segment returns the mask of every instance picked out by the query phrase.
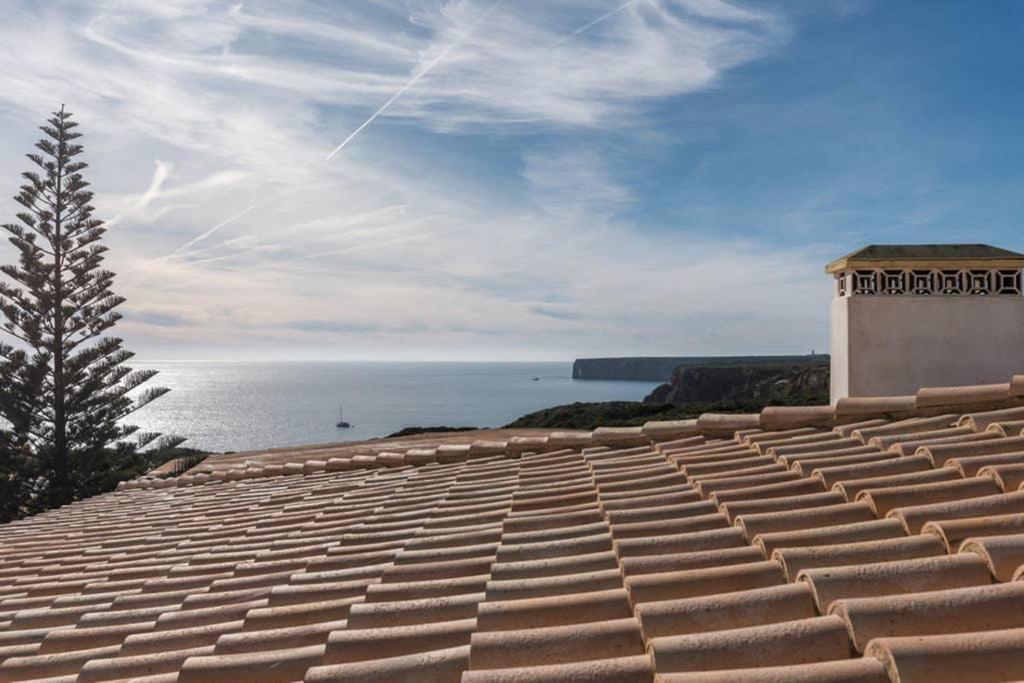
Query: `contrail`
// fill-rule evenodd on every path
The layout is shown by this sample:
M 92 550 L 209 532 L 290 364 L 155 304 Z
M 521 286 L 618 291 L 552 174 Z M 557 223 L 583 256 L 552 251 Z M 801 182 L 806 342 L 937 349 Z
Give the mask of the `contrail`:
M 570 33 L 557 42 L 554 46 L 559 46 L 619 13 L 636 4 L 637 0 L 630 0 L 614 9 L 613 9 Z
M 329 161 L 378 117 L 392 104 L 448 56 L 452 50 L 459 46 L 469 37 L 479 24 L 501 4 L 504 0 L 497 0 L 473 22 L 459 38 L 444 49 L 421 70 L 417 73 L 393 95 L 363 123 L 350 134 L 345 140 L 326 156 L 325 161 Z
M 497 0 L 489 8 L 479 15 L 467 29 L 452 43 L 445 48 L 421 70 L 408 81 L 365 121 L 350 134 L 346 139 L 324 158 L 324 162 L 329 161 L 371 124 L 391 105 L 446 58 L 455 48 L 463 44 L 483 20 L 493 12 L 505 0 Z M 237 214 L 214 226 L 205 232 L 181 246 L 162 259 L 168 259 L 173 257 L 197 243 L 206 239 L 221 229 L 249 213 L 269 198 L 265 197 Z
M 481 13 L 465 31 L 452 43 L 447 46 L 431 61 L 400 88 L 332 151 L 324 158 L 324 162 L 329 161 L 343 149 L 405 93 L 436 67 L 455 49 L 463 44 L 483 20 L 487 18 L 505 0 L 497 0 L 488 9 Z M 270 198 L 265 197 L 184 244 L 160 260 L 172 258 L 194 245 L 208 238 L 218 231 L 249 213 Z M 601 15 L 573 31 L 557 42 L 555 46 L 561 45 L 636 4 L 638 0 L 629 0 L 623 4 Z
M 206 239 L 219 230 L 250 212 L 269 199 L 265 197 L 240 212 L 209 229 L 205 232 L 176 249 L 164 258 L 169 258 L 173 257 L 197 243 Z

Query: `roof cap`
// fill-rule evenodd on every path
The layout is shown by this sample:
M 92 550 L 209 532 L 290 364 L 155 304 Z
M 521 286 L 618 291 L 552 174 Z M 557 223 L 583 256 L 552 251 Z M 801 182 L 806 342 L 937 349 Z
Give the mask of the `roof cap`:
M 866 246 L 829 263 L 826 268 L 826 272 L 830 273 L 862 267 L 866 268 L 907 267 L 953 267 L 1018 268 L 1024 267 L 1024 254 L 984 244 L 917 244 L 915 245 L 872 245 Z

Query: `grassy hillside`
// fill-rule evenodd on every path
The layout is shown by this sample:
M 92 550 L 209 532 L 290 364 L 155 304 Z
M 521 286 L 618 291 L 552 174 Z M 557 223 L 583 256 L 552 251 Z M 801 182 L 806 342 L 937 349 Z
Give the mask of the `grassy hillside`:
M 683 405 L 655 405 L 623 401 L 592 403 L 576 403 L 552 407 L 526 415 L 507 425 L 506 428 L 550 428 L 591 430 L 601 426 L 638 426 L 652 420 L 675 420 L 695 418 L 705 412 L 734 413 L 748 413 L 757 412 L 769 405 L 780 405 L 782 401 L 754 399 L 731 401 L 690 403 Z M 828 403 L 828 395 L 806 397 L 800 400 L 786 401 L 785 405 L 823 405 Z

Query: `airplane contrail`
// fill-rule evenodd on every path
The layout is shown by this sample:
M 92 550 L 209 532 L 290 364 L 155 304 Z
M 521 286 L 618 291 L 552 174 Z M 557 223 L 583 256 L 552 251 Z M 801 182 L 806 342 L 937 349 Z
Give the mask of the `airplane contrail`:
M 483 20 L 487 18 L 505 0 L 497 0 L 488 9 L 481 13 L 465 31 L 452 43 L 446 47 L 422 69 L 415 74 L 333 150 L 324 158 L 324 162 L 329 161 L 342 150 L 370 125 L 407 91 L 414 86 L 437 66 L 456 48 L 463 44 Z M 194 238 L 159 260 L 170 259 L 196 244 L 208 238 L 218 231 L 249 213 L 270 198 L 265 197 Z M 601 15 L 571 32 L 557 42 L 555 46 L 563 44 L 636 4 L 638 0 L 629 0 L 623 4 Z
M 432 60 L 408 81 L 365 121 L 350 134 L 346 139 L 324 158 L 324 162 L 329 161 L 371 124 L 390 106 L 446 58 L 455 48 L 459 46 L 470 36 L 480 23 L 505 1 L 497 0 L 489 8 L 479 15 L 467 29 L 452 43 L 447 46 Z M 269 198 L 265 197 L 231 217 L 211 228 L 178 248 L 160 260 L 172 258 L 197 243 L 206 239 L 223 228 L 249 213 Z
M 584 25 L 570 33 L 557 42 L 554 46 L 559 46 L 577 36 L 634 5 L 639 0 L 629 0 L 629 1 L 609 11 Z
M 332 158 L 354 139 L 392 104 L 447 57 L 449 53 L 465 41 L 482 21 L 498 7 L 505 0 L 497 0 L 472 23 L 461 36 L 445 48 L 421 70 L 417 73 L 407 82 L 364 122 L 349 135 L 345 140 L 326 156 L 325 161 L 329 161 Z
M 206 239 L 222 228 L 249 213 L 263 203 L 268 200 L 268 196 L 256 202 L 233 216 L 212 227 L 205 232 L 194 238 L 176 249 L 164 258 L 169 258 L 173 257 L 197 243 Z

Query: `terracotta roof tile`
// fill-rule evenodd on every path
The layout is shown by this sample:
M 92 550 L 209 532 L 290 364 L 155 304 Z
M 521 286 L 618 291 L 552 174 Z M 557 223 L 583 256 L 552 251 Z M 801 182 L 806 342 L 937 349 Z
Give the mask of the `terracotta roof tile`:
M 841 493 L 847 501 L 855 501 L 861 492 L 877 489 L 956 480 L 962 476 L 959 472 L 950 468 L 917 470 L 904 474 L 899 474 L 840 481 L 833 484 L 833 489 Z
M 696 597 L 780 585 L 786 581 L 780 564 L 773 561 L 759 561 L 749 563 L 710 567 L 678 571 L 634 575 L 627 578 L 626 584 L 634 604 Z
M 909 533 L 919 533 L 924 524 L 930 521 L 961 519 L 986 515 L 993 515 L 1017 513 L 1024 513 L 1024 492 L 1014 492 L 963 500 L 955 500 L 950 502 L 900 507 L 890 510 L 887 516 L 901 521 Z
M 728 566 L 762 561 L 764 557 L 759 549 L 751 546 L 740 545 L 736 547 L 662 555 L 650 555 L 622 558 L 620 562 L 622 574 L 627 577 L 649 574 Z
M 470 636 L 476 629 L 476 619 L 464 619 L 406 626 L 367 629 L 343 628 L 335 629 L 328 638 L 324 658 L 324 664 L 337 664 L 397 657 L 470 645 Z
M 904 474 L 932 469 L 930 461 L 926 456 L 910 456 L 893 458 L 878 461 L 817 467 L 810 472 L 811 476 L 821 479 L 827 489 L 833 488 L 837 483 L 875 478 L 883 476 Z
M 616 658 L 548 665 L 467 671 L 462 676 L 461 683 L 650 683 L 654 680 L 653 665 L 648 655 L 637 655 Z
M 835 422 L 835 409 L 831 406 L 770 406 L 762 410 L 760 424 L 764 429 L 780 429 L 792 426 L 806 425 L 825 426 L 832 427 Z
M 845 397 L 838 400 L 835 407 L 835 412 L 838 417 L 849 417 L 869 415 L 873 416 L 880 415 L 901 415 L 913 412 L 916 407 L 916 396 L 894 396 L 890 397 Z
M 296 626 L 283 626 L 262 630 L 223 634 L 217 639 L 213 654 L 234 654 L 248 652 L 256 652 L 304 647 L 324 644 L 330 633 L 347 627 L 347 622 L 342 619 L 333 621 L 315 621 L 308 624 Z
M 93 682 L 130 679 L 135 680 L 140 677 L 164 674 L 169 675 L 176 675 L 186 660 L 191 657 L 212 655 L 214 647 L 206 646 L 183 650 L 174 650 L 170 649 L 155 653 L 131 656 L 126 656 L 123 652 L 118 656 L 91 660 L 83 666 L 76 680 L 84 682 Z
M 1024 627 L 1024 583 L 1005 583 L 878 597 L 840 599 L 832 604 L 830 612 L 844 619 L 855 647 L 861 652 L 865 649 L 869 641 L 879 637 L 964 633 Z
M 646 638 L 696 633 L 798 620 L 817 616 L 811 590 L 806 583 L 793 583 L 690 598 L 647 602 L 637 605 L 636 612 Z
M 959 421 L 959 414 L 950 413 L 926 418 L 913 418 L 876 426 L 864 427 L 853 430 L 849 436 L 857 439 L 866 444 L 872 438 L 879 436 L 888 436 L 896 434 L 907 434 L 925 432 L 953 427 Z
M 308 683 L 359 683 L 375 680 L 399 680 L 454 681 L 469 667 L 470 646 L 457 646 L 455 647 L 411 654 L 343 664 L 316 666 L 307 671 L 304 680 Z
M 760 534 L 754 538 L 753 544 L 763 549 L 765 556 L 770 557 L 777 548 L 819 546 L 870 541 L 876 541 L 900 537 L 906 533 L 900 521 L 892 519 L 879 519 L 869 521 L 807 529 Z
M 656 670 L 660 673 L 706 671 L 822 662 L 847 658 L 850 648 L 844 621 L 836 617 L 816 617 L 808 619 L 687 635 L 658 637 L 651 639 L 650 646 Z
M 1017 490 L 1024 484 L 1024 462 L 1018 462 L 1014 464 L 990 465 L 983 468 L 978 472 L 978 476 L 984 476 L 991 477 L 1004 492 L 1009 492 Z
M 797 576 L 797 580 L 807 582 L 811 587 L 820 612 L 827 613 L 830 605 L 839 598 L 872 597 L 977 585 L 988 585 L 993 580 L 983 559 L 965 554 L 952 555 L 888 561 L 870 564 L 805 569 Z
M 855 502 L 785 511 L 745 514 L 738 516 L 735 521 L 736 525 L 743 530 L 747 540 L 752 541 L 758 534 L 809 529 L 861 522 L 873 521 L 875 517 L 870 507 L 863 502 Z
M 981 558 L 987 565 L 995 578 L 999 581 L 1013 581 L 1017 568 L 1024 564 L 1024 535 L 1010 534 L 966 539 L 960 547 L 960 556 L 968 556 L 973 555 Z
M 755 668 L 734 669 L 715 672 L 705 672 L 686 674 L 663 674 L 656 677 L 656 683 L 893 683 L 881 662 L 872 658 L 830 661 L 786 666 L 759 666 Z
M 984 404 L 1005 401 L 1010 397 L 1010 383 L 995 384 L 968 386 L 922 388 L 917 392 L 916 403 L 917 407 L 924 408 L 946 406 L 953 406 L 960 407 L 966 404 L 977 403 Z
M 898 672 L 900 682 L 957 683 L 970 680 L 1009 680 L 1024 677 L 1024 628 L 1003 630 L 923 636 L 910 636 L 878 638 L 868 643 L 864 656 L 878 658 L 889 671 Z
M 236 654 L 195 656 L 188 658 L 181 667 L 177 681 L 181 683 L 197 683 L 215 680 L 245 680 L 254 683 L 288 683 L 302 677 L 310 667 L 318 666 L 322 661 L 324 645 Z
M 866 501 L 880 518 L 896 507 L 909 505 L 915 506 L 949 502 L 958 502 L 972 498 L 979 498 L 996 494 L 1001 491 L 992 479 L 975 477 L 967 479 L 959 479 L 951 481 L 926 483 L 867 490 L 858 494 L 857 499 Z
M 821 406 L 789 426 L 800 410 L 767 411 L 757 416 L 707 416 L 699 436 L 700 421 L 564 435 L 505 432 L 284 450 L 210 459 L 208 473 L 163 481 L 147 477 L 109 494 L 7 526 L 0 562 L 0 672 L 37 670 L 68 678 L 139 677 L 161 683 L 242 676 L 270 680 L 428 680 L 563 681 L 695 680 L 759 681 L 875 681 L 882 673 L 875 658 L 845 659 L 877 634 L 920 633 L 945 594 L 985 617 L 983 590 L 1022 573 L 1016 534 L 1024 513 L 1022 445 L 1007 428 L 1018 414 L 1007 405 L 962 417 L 943 407 L 918 409 L 896 424 L 874 416 L 902 417 L 896 413 L 857 413 L 858 421 L 825 431 L 814 426 L 833 419 Z M 988 623 L 965 618 L 964 630 L 1017 625 L 1004 609 Z M 815 617 L 835 599 L 864 611 Z M 870 619 L 891 625 L 875 634 Z
M 470 669 L 499 669 L 520 666 L 532 666 L 598 660 L 644 654 L 644 645 L 638 621 L 631 617 L 592 623 L 551 626 L 508 631 L 476 632 L 471 636 Z
M 835 492 L 820 491 L 811 493 L 785 497 L 728 502 L 721 504 L 719 508 L 733 523 L 739 515 L 789 511 L 832 505 L 837 505 L 844 502 L 841 495 Z

